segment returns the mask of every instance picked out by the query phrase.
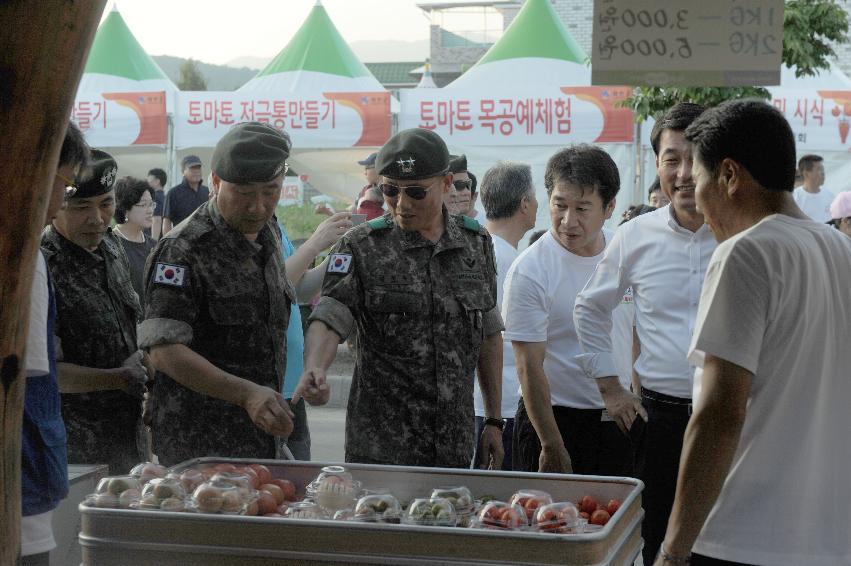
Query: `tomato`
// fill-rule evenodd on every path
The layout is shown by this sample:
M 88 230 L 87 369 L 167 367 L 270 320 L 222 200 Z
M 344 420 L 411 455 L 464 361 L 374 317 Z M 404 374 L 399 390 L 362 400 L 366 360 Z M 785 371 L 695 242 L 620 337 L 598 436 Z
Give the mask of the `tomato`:
M 221 463 L 214 466 L 214 470 L 221 472 L 233 473 L 236 469 L 235 465 L 228 463 Z
M 591 524 L 600 525 L 602 526 L 607 524 L 610 519 L 610 515 L 607 511 L 603 510 L 596 510 L 591 516 L 589 522 Z
M 612 516 L 617 512 L 621 505 L 620 501 L 616 499 L 611 499 L 608 503 L 606 507 L 607 512 Z
M 296 490 L 294 484 L 289 480 L 276 478 L 271 480 L 272 481 L 266 482 L 271 484 L 276 485 L 281 489 L 284 495 L 285 500 L 290 501 L 295 501 L 295 496 Z
M 274 496 L 269 491 L 258 491 L 258 498 L 257 502 L 259 507 L 259 514 L 264 515 L 268 513 L 273 513 L 277 512 L 278 506 Z
M 590 519 L 590 515 L 588 513 L 584 512 L 580 512 L 579 515 L 582 518 L 586 520 L 586 521 Z
M 591 495 L 585 495 L 581 500 L 579 506 L 580 511 L 587 513 L 590 515 L 596 511 L 598 507 L 598 502 Z
M 276 503 L 278 506 L 284 503 L 285 500 L 283 491 L 280 487 L 274 484 L 265 484 L 260 487 L 260 491 L 265 491 L 270 493 L 274 496 Z
M 260 484 L 267 484 L 271 482 L 272 477 L 271 473 L 267 467 L 263 465 L 259 464 L 252 464 L 248 466 L 256 473 L 260 480 Z
M 243 467 L 245 468 L 238 469 L 237 472 L 248 477 L 250 484 L 253 489 L 258 489 L 261 484 L 260 479 L 256 472 L 250 467 Z
M 259 506 L 257 500 L 253 500 L 247 505 L 245 509 L 245 515 L 254 516 L 258 515 L 259 510 Z

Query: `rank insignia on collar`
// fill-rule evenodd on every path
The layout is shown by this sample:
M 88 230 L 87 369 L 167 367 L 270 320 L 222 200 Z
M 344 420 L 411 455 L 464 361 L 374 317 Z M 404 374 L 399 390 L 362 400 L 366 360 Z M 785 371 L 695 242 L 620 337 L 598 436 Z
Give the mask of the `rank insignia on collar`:
M 154 282 L 174 286 L 185 286 L 186 267 L 163 263 L 157 263 L 154 276 Z
M 327 269 L 327 273 L 335 273 L 346 274 L 350 271 L 352 260 L 352 254 L 332 254 L 330 257 Z

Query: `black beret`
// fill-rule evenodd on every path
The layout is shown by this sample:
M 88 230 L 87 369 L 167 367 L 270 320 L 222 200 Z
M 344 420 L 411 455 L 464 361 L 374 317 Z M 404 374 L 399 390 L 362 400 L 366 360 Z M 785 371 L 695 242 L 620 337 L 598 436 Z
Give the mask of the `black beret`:
M 449 168 L 450 172 L 455 173 L 459 173 L 464 172 L 468 170 L 466 154 L 463 154 L 458 156 L 450 155 Z
M 290 154 L 291 142 L 288 135 L 267 124 L 258 122 L 244 122 L 234 126 L 219 140 L 212 155 L 211 166 L 213 173 L 223 180 L 231 183 L 242 184 L 267 182 L 285 173 L 286 161 Z
M 76 190 L 71 198 L 89 198 L 102 195 L 111 191 L 117 178 L 117 164 L 113 157 L 102 150 L 92 149 L 88 167 L 79 174 L 75 180 Z
M 379 152 L 376 161 L 375 168 L 379 175 L 398 180 L 421 179 L 444 174 L 449 170 L 449 153 L 446 145 L 439 135 L 429 130 L 414 128 L 401 131 L 389 139 Z

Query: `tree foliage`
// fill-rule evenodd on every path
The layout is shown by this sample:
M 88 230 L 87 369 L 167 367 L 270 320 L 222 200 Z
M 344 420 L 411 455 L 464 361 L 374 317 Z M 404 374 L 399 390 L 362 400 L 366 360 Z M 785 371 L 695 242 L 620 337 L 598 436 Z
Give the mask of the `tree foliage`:
M 815 75 L 819 69 L 829 69 L 829 58 L 835 55 L 832 43 L 845 42 L 848 29 L 847 13 L 836 0 L 787 0 L 785 4 L 782 64 L 795 68 L 797 77 Z M 635 87 L 631 97 L 623 101 L 621 105 L 633 109 L 636 122 L 642 122 L 649 117 L 656 117 L 678 102 L 688 101 L 710 106 L 735 98 L 771 98 L 768 90 L 761 87 Z
M 177 85 L 180 90 L 187 91 L 203 91 L 207 90 L 207 84 L 205 78 L 198 68 L 196 61 L 190 58 L 185 61 L 180 67 L 180 77 Z

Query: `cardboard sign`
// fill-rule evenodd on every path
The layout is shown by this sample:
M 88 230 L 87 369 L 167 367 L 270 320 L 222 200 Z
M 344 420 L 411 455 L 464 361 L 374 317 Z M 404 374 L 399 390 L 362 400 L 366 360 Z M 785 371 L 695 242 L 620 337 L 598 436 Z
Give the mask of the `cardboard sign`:
M 681 0 L 673 1 L 651 0 L 595 0 L 592 51 L 592 85 L 703 86 L 766 86 L 779 84 L 783 37 L 784 0 Z

